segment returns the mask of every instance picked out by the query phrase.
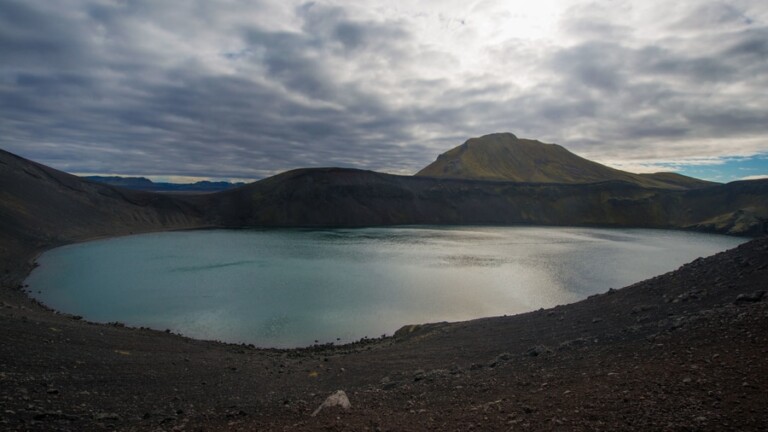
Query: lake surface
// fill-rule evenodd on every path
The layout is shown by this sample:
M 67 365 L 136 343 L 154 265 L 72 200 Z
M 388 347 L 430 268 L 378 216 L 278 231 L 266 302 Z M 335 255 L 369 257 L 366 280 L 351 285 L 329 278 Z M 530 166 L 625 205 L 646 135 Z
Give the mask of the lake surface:
M 732 237 L 657 230 L 517 227 L 400 227 L 382 228 L 311 230 L 292 229 L 187 231 L 133 236 L 72 245 L 48 251 L 38 259 L 40 266 L 27 279 L 34 296 L 52 308 L 99 322 L 122 322 L 129 325 L 172 330 L 191 337 L 250 343 L 264 347 L 292 347 L 331 342 L 346 342 L 388 334 L 407 324 L 458 320 L 517 313 L 574 302 L 613 287 L 618 288 L 672 270 L 689 261 L 734 247 L 746 240 Z

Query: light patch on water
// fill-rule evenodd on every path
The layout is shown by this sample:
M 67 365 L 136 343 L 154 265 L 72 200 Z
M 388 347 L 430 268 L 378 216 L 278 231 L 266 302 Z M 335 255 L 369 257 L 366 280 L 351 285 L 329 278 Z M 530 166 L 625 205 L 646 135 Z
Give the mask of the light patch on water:
M 205 265 L 190 266 L 184 267 L 179 267 L 171 269 L 168 271 L 175 272 L 204 271 L 223 268 L 243 265 L 256 263 L 256 261 L 250 260 L 240 261 L 220 263 Z
M 518 227 L 397 227 L 391 228 L 339 229 L 211 230 L 150 234 L 84 243 L 52 250 L 39 257 L 40 264 L 27 281 L 37 298 L 53 308 L 100 322 L 120 321 L 130 325 L 172 330 L 192 337 L 249 343 L 269 347 L 294 347 L 339 340 L 345 342 L 392 333 L 405 324 L 464 320 L 481 317 L 519 313 L 553 305 L 570 303 L 613 287 L 621 287 L 671 270 L 698 257 L 706 256 L 738 245 L 745 240 L 722 236 L 654 230 Z

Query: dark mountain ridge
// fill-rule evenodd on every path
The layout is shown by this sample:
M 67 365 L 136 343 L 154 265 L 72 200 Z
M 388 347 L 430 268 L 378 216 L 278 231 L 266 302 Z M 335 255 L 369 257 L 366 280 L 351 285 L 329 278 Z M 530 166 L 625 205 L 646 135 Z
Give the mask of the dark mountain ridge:
M 99 176 L 84 176 L 85 179 L 100 183 L 136 190 L 156 192 L 216 192 L 242 186 L 246 183 L 239 182 L 235 183 L 223 181 L 200 181 L 192 183 L 182 183 L 154 182 L 144 177 Z
M 763 232 L 768 212 L 768 181 L 742 181 L 700 189 L 680 190 L 642 187 L 630 182 L 616 180 L 585 184 L 528 183 L 398 176 L 359 170 L 329 168 L 293 170 L 237 189 L 209 196 L 205 208 L 216 209 L 208 215 L 213 226 L 350 226 L 416 224 L 515 224 L 632 227 L 691 229 L 739 235 L 757 235 Z

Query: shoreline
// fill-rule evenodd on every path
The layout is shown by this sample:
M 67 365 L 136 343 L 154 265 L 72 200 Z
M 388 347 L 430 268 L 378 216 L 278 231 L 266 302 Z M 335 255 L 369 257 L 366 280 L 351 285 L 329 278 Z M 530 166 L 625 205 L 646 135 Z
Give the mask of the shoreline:
M 464 430 L 553 429 L 683 430 L 693 423 L 719 429 L 761 430 L 768 420 L 763 408 L 768 400 L 768 337 L 758 330 L 768 325 L 768 301 L 737 301 L 762 289 L 768 273 L 768 238 L 761 237 L 727 251 L 683 265 L 681 269 L 571 304 L 504 317 L 491 317 L 462 322 L 406 326 L 390 338 L 365 340 L 355 345 L 276 350 L 192 339 L 159 331 L 84 322 L 31 305 L 28 297 L 18 292 L 16 301 L 7 302 L 9 290 L 3 290 L 0 323 L 5 330 L 0 336 L 0 398 L 5 401 L 6 413 L 0 413 L 0 425 L 10 430 L 285 430 L 403 430 Z M 342 388 L 353 403 L 350 410 L 333 409 L 310 416 L 327 396 Z M 688 402 L 712 400 L 712 390 L 722 400 L 715 405 Z M 552 403 L 564 411 L 553 424 Z
M 22 280 L 20 290 L 30 302 L 49 312 L 57 315 L 73 317 L 80 315 L 53 308 L 31 295 L 32 290 L 27 283 L 32 271 L 39 266 L 38 260 L 41 255 L 55 249 L 89 242 L 116 239 L 127 237 L 172 232 L 201 231 L 209 231 L 213 230 L 232 231 L 248 230 L 267 231 L 277 230 L 348 229 L 354 230 L 376 228 L 413 228 L 418 229 L 443 228 L 525 228 L 566 229 L 582 229 L 655 231 L 712 235 L 744 239 L 744 243 L 748 242 L 752 239 L 748 237 L 688 230 L 671 230 L 656 228 L 627 228 L 579 226 L 571 226 L 503 225 L 394 225 L 388 226 L 354 227 L 347 228 L 311 227 L 249 227 L 227 228 L 210 226 L 206 227 L 151 231 L 118 235 L 114 236 L 100 235 L 42 249 L 29 262 L 29 270 Z M 137 325 L 130 325 L 117 320 L 113 321 L 91 321 L 84 317 L 78 318 L 87 324 L 111 326 L 118 325 L 128 329 L 157 331 L 163 333 L 168 333 L 198 341 L 218 343 L 227 345 L 246 346 L 255 349 L 286 351 L 297 350 L 312 350 L 322 347 L 342 348 L 348 346 L 375 340 L 392 338 L 394 334 L 408 327 L 433 325 L 437 322 L 404 323 L 389 336 L 372 338 L 364 337 L 340 344 L 332 342 L 319 343 L 289 348 L 282 348 L 256 345 L 248 342 L 235 342 L 189 336 L 174 328 L 166 329 L 154 328 Z M 495 315 L 481 316 L 463 320 L 438 322 L 452 324 L 465 323 L 477 320 L 498 318 L 503 315 Z M 513 316 L 535 311 L 536 309 L 525 311 L 503 316 Z M 572 302 L 557 305 L 562 306 L 577 303 L 587 297 Z M 654 274 L 648 278 L 659 276 Z M 629 285 L 641 282 L 635 281 Z M 590 295 L 598 295 L 603 293 L 596 293 Z

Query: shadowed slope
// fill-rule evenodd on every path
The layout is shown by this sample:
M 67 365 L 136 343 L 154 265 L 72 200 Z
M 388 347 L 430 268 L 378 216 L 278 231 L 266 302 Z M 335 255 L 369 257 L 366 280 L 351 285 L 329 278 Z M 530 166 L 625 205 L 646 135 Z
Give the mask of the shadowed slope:
M 515 224 L 671 228 L 683 228 L 742 235 L 754 235 L 763 232 L 763 220 L 768 218 L 768 181 L 736 182 L 704 189 L 686 190 L 653 189 L 622 181 L 613 181 L 585 184 L 525 183 L 398 176 L 367 171 L 333 168 L 294 170 L 237 189 L 209 196 L 208 204 L 199 204 L 216 212 L 210 215 L 213 225 L 232 226 L 355 226 L 411 224 Z
M 498 133 L 470 139 L 463 144 L 440 155 L 435 162 L 418 172 L 415 176 L 488 180 L 502 180 L 520 182 L 564 183 L 589 183 L 612 180 L 620 180 L 647 187 L 682 189 L 711 186 L 716 184 L 672 173 L 660 173 L 641 175 L 630 173 L 605 166 L 578 156 L 556 144 L 545 144 L 534 140 L 520 139 L 510 133 Z
M 0 150 L 0 240 L 0 255 L 4 271 L 25 261 L 25 255 L 39 249 L 101 236 L 111 236 L 142 232 L 197 227 L 202 225 L 199 213 L 186 203 L 164 195 L 133 191 L 95 183 L 27 160 Z

